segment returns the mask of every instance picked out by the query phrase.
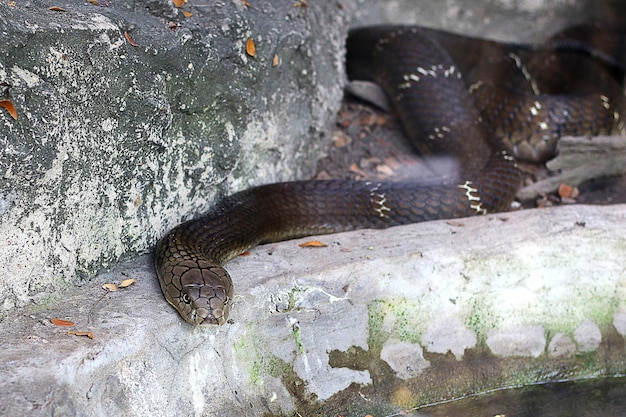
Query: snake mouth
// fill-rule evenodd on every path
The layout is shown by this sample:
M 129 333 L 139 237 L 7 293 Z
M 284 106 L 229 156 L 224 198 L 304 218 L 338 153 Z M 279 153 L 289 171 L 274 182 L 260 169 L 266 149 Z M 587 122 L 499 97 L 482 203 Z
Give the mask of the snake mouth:
M 211 308 L 201 307 L 197 307 L 192 309 L 189 314 L 186 318 L 189 323 L 205 327 L 210 327 L 217 326 L 221 325 L 225 323 L 227 319 L 227 314 L 225 314 L 224 309 Z

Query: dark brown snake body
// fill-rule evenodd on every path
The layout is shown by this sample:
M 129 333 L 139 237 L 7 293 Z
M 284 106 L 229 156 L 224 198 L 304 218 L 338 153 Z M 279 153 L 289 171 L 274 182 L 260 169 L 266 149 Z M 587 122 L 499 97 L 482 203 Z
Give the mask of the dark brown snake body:
M 261 243 L 366 228 L 381 228 L 430 220 L 492 213 L 509 209 L 521 179 L 513 156 L 543 161 L 553 154 L 556 141 L 561 135 L 600 134 L 618 132 L 622 127 L 623 98 L 620 79 L 612 74 L 614 53 L 587 46 L 583 40 L 555 34 L 544 46 L 534 47 L 503 44 L 423 28 L 386 26 L 351 30 L 347 43 L 347 65 L 349 78 L 374 81 L 383 88 L 394 106 L 408 136 L 422 152 L 445 153 L 459 159 L 459 177 L 442 185 L 426 185 L 415 183 L 350 181 L 346 180 L 302 181 L 272 184 L 252 188 L 221 199 L 203 216 L 179 225 L 163 237 L 156 248 L 156 270 L 165 299 L 191 324 L 223 324 L 227 319 L 233 295 L 232 280 L 223 266 L 229 259 Z M 576 62 L 575 69 L 561 71 L 571 62 Z M 539 68 L 539 76 L 528 72 L 533 68 Z M 559 66 L 559 75 L 549 68 Z

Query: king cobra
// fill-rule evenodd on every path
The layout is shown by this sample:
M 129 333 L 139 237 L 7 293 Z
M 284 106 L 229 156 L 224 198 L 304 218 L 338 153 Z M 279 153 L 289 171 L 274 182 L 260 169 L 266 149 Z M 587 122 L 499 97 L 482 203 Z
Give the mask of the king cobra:
M 188 323 L 199 325 L 220 325 L 227 321 L 233 297 L 233 283 L 223 263 L 258 244 L 364 228 L 377 229 L 418 222 L 499 212 L 509 209 L 521 181 L 515 158 L 541 161 L 553 156 L 557 139 L 563 135 L 587 135 L 610 134 L 621 130 L 623 107 L 621 54 L 576 34 L 589 32 L 586 27 L 565 30 L 537 45 L 519 45 L 494 42 L 426 28 L 399 26 L 375 26 L 351 30 L 347 40 L 347 69 L 349 78 L 376 82 L 384 90 L 394 108 L 407 135 L 421 153 L 444 153 L 456 159 L 460 166 L 458 177 L 435 185 L 416 182 L 381 182 L 338 180 L 309 180 L 262 185 L 222 198 L 204 215 L 175 227 L 158 242 L 156 253 L 156 271 L 164 297 Z

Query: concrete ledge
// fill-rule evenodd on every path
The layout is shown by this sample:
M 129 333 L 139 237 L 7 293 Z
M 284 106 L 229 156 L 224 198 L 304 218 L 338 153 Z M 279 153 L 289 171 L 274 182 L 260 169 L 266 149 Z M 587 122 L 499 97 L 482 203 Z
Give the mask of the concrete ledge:
M 300 248 L 297 240 L 262 246 L 228 264 L 237 289 L 231 323 L 218 328 L 195 328 L 184 323 L 162 297 L 148 256 L 97 277 L 94 281 L 4 320 L 0 325 L 1 346 L 0 415 L 43 415 L 62 411 L 68 415 L 269 415 L 310 414 L 315 410 L 341 411 L 343 415 L 377 414 L 493 388 L 549 380 L 578 378 L 626 373 L 626 273 L 622 264 L 626 254 L 626 206 L 571 206 L 413 225 L 381 231 L 361 231 L 320 237 L 328 248 Z M 76 321 L 72 331 L 92 331 L 95 339 L 66 335 L 67 329 L 50 325 L 51 316 Z M 101 283 L 118 282 L 132 276 L 137 284 L 102 298 Z M 349 408 L 342 398 L 351 398 Z

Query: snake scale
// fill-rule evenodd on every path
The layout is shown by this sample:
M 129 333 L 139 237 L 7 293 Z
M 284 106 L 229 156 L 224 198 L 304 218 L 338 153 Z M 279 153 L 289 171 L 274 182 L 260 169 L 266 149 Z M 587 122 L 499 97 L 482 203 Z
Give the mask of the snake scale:
M 607 134 L 622 130 L 623 107 L 621 53 L 591 43 L 579 33 L 588 33 L 587 27 L 563 31 L 536 46 L 499 43 L 426 28 L 401 26 L 375 26 L 351 30 L 347 40 L 347 69 L 349 78 L 376 82 L 386 92 L 409 138 L 421 152 L 449 154 L 457 159 L 460 167 L 457 178 L 437 185 L 403 182 L 378 182 L 339 180 L 309 180 L 262 185 L 222 198 L 204 215 L 175 227 L 158 242 L 156 253 L 156 271 L 165 298 L 187 322 L 200 325 L 223 324 L 228 318 L 233 295 L 233 281 L 223 266 L 228 260 L 260 243 L 366 228 L 375 229 L 424 221 L 491 213 L 508 209 L 521 182 L 515 158 L 541 161 L 553 156 L 557 139 L 562 135 Z

